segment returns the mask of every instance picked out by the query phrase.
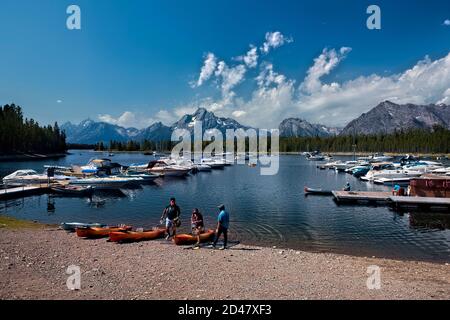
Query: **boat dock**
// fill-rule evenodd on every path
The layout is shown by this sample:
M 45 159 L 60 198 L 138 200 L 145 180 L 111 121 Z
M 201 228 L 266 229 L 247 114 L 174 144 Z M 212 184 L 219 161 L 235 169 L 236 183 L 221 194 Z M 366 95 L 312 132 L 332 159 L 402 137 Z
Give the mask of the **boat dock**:
M 39 185 L 31 185 L 23 186 L 8 188 L 0 189 L 0 200 L 4 200 L 8 199 L 19 198 L 32 195 L 38 194 L 42 194 L 47 192 L 50 190 L 50 186 L 46 184 L 43 184 Z
M 416 207 L 429 209 L 434 208 L 445 208 L 450 209 L 450 198 L 426 197 L 399 196 L 390 196 L 390 200 L 395 208 L 399 208 Z
M 333 196 L 338 203 L 345 202 L 362 202 L 377 203 L 381 202 L 385 203 L 389 202 L 392 194 L 391 192 L 379 192 L 357 191 L 332 191 Z

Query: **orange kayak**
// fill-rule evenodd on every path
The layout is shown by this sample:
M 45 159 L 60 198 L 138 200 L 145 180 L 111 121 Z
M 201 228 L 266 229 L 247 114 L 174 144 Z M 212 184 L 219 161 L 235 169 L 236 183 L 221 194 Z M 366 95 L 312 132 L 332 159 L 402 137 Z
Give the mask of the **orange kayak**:
M 116 227 L 103 227 L 105 228 L 99 227 L 77 228 L 76 227 L 76 232 L 78 237 L 89 238 L 97 238 L 108 237 L 111 232 L 118 232 L 131 230 L 132 227 L 130 226 L 119 227 L 115 226 Z
M 109 235 L 109 240 L 113 242 L 134 242 L 139 241 L 152 240 L 160 238 L 162 238 L 165 234 L 166 229 L 165 229 L 159 228 L 161 229 L 152 230 L 148 230 L 141 232 L 130 231 L 118 232 L 111 232 Z
M 174 241 L 176 245 L 184 245 L 195 244 L 197 241 L 197 237 L 191 234 L 179 234 L 174 237 Z M 206 242 L 210 241 L 214 239 L 215 231 L 213 230 L 208 230 L 201 234 L 200 235 L 200 242 Z

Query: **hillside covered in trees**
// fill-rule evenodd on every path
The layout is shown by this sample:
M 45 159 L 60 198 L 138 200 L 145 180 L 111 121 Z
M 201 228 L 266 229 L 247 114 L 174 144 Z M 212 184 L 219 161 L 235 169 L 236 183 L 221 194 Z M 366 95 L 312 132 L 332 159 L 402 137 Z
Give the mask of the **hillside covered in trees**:
M 21 107 L 11 103 L 11 105 L 0 106 L 0 155 L 6 155 L 28 153 L 53 154 L 54 153 L 64 153 L 66 149 L 65 133 L 60 130 L 56 122 L 53 127 L 50 125 L 41 127 L 37 122 L 32 119 L 24 118 Z
M 363 135 L 342 135 L 330 137 L 302 137 L 280 138 L 280 152 L 295 152 L 319 150 L 323 152 L 352 152 L 354 149 L 358 152 L 381 152 L 404 153 L 425 153 L 446 154 L 450 153 L 450 130 L 436 125 L 432 130 L 427 130 L 415 129 L 407 131 L 397 131 L 391 134 Z

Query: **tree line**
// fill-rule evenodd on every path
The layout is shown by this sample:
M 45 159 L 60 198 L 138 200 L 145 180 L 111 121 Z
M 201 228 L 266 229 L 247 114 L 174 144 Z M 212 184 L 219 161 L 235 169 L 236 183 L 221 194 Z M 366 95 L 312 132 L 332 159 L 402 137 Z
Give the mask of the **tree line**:
M 65 133 L 61 131 L 57 123 L 52 126 L 50 125 L 41 127 L 38 122 L 33 119 L 24 118 L 21 107 L 14 104 L 0 106 L 0 154 L 36 153 L 42 153 L 46 154 L 57 153 L 62 153 L 66 151 L 66 138 Z
M 405 131 L 399 130 L 390 134 L 344 136 L 322 137 L 300 137 L 280 138 L 280 152 L 295 152 L 319 150 L 323 152 L 367 152 L 371 153 L 380 152 L 407 153 L 425 153 L 446 154 L 450 153 L 450 130 L 440 126 L 434 126 L 432 130 L 414 129 Z
M 450 130 L 436 125 L 432 130 L 425 130 L 417 129 L 404 131 L 400 130 L 390 134 L 365 135 L 343 136 L 319 137 L 280 137 L 280 144 L 279 148 L 280 152 L 294 152 L 313 151 L 318 150 L 324 152 L 364 152 L 369 153 L 382 152 L 405 153 L 425 153 L 446 154 L 450 153 Z M 170 151 L 179 142 L 164 141 L 156 142 L 145 140 L 143 141 L 130 141 L 126 142 L 110 141 L 108 145 L 100 141 L 95 147 L 96 150 L 105 151 Z M 203 142 L 203 148 L 210 143 L 208 142 Z M 246 139 L 246 150 L 248 150 L 248 139 Z M 269 138 L 268 143 L 269 151 L 271 142 Z M 226 144 L 224 141 L 224 149 Z
M 94 149 L 97 151 L 157 151 L 155 150 L 162 151 L 170 151 L 175 144 L 170 141 L 154 141 L 148 140 L 138 141 L 130 140 L 126 142 L 122 142 L 113 140 L 110 140 L 109 143 L 104 143 L 106 142 L 101 141 L 96 144 Z

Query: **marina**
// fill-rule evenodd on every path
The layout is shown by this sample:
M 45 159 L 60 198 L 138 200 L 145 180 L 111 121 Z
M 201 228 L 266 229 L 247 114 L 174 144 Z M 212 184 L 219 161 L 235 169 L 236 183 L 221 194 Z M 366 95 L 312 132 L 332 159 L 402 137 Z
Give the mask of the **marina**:
M 7 188 L 4 188 L 0 189 L 0 200 L 3 200 L 12 199 L 35 195 L 42 194 L 46 193 L 50 191 L 50 187 L 47 185 L 29 185 L 25 186 Z
M 385 198 L 392 196 L 393 186 L 380 185 L 367 181 L 363 181 L 349 173 L 335 170 L 319 170 L 317 161 L 309 161 L 298 155 L 280 155 L 280 170 L 276 176 L 260 176 L 258 166 L 252 168 L 245 164 L 237 164 L 207 171 L 190 171 L 187 175 L 180 177 L 161 176 L 150 181 L 127 184 L 116 189 L 95 189 L 91 194 L 72 196 L 56 193 L 44 189 L 36 194 L 16 197 L 0 201 L 0 214 L 47 223 L 59 224 L 63 222 L 96 223 L 113 226 L 123 224 L 148 230 L 160 225 L 161 212 L 171 195 L 176 197 L 182 211 L 182 225 L 179 232 L 190 232 L 188 220 L 191 208 L 198 208 L 203 213 L 207 228 L 214 224 L 218 203 L 226 202 L 231 213 L 231 224 L 230 239 L 249 245 L 273 246 L 296 249 L 407 259 L 448 261 L 448 229 L 418 228 L 410 226 L 412 221 L 419 226 L 426 215 L 427 226 L 448 226 L 434 210 L 399 209 L 398 214 Z M 109 155 L 90 151 L 73 151 L 66 158 L 48 162 L 44 165 L 71 169 L 74 163 L 81 167 L 93 158 L 102 159 Z M 156 158 L 152 155 L 134 153 L 115 153 L 114 161 L 123 167 L 144 166 Z M 30 169 L 42 173 L 43 162 L 0 163 L 0 176 L 6 176 L 15 170 Z M 359 201 L 335 201 L 331 190 L 341 199 L 359 197 Z M 337 157 L 329 162 L 339 161 L 354 161 L 349 157 Z M 352 186 L 350 192 L 341 192 L 347 182 Z M 304 196 L 306 184 L 308 188 L 308 196 Z M 148 174 L 144 171 L 135 174 Z

